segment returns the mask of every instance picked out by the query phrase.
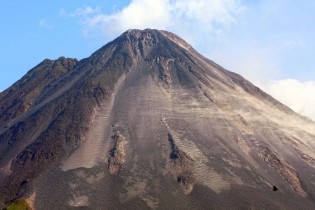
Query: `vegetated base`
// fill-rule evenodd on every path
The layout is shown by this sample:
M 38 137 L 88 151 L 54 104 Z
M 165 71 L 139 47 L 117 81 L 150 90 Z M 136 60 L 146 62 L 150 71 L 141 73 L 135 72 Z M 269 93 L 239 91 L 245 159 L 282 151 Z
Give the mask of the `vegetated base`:
M 9 205 L 2 210 L 32 210 L 32 209 L 25 200 L 26 199 L 19 199 L 17 200 L 16 200 Z

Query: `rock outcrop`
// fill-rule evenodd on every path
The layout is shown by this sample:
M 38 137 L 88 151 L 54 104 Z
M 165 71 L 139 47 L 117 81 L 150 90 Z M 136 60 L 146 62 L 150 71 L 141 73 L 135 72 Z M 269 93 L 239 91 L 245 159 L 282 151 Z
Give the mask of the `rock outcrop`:
M 125 161 L 125 154 L 124 147 L 127 142 L 124 136 L 118 132 L 112 136 L 110 150 L 108 153 L 108 169 L 111 175 L 112 174 L 117 174 L 120 168 Z
M 171 171 L 175 176 L 178 183 L 182 188 L 183 189 L 185 194 L 189 194 L 193 189 L 193 186 L 195 182 L 195 179 L 193 173 L 194 166 L 193 168 L 194 161 L 192 158 L 183 151 L 179 149 L 175 143 L 172 135 L 168 133 L 168 140 L 170 144 L 171 150 L 170 156 L 171 164 Z
M 281 177 L 286 180 L 291 187 L 302 196 L 307 196 L 307 194 L 302 187 L 301 182 L 298 175 L 296 171 L 285 159 L 275 152 L 272 151 L 267 147 L 263 148 L 259 151 L 261 157 L 270 167 L 274 168 Z

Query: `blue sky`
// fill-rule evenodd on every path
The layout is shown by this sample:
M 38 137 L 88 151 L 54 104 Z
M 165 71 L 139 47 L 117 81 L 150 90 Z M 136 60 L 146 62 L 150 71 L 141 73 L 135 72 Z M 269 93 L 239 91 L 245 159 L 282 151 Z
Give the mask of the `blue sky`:
M 61 56 L 70 57 L 81 59 L 88 56 L 96 50 L 129 28 L 153 28 L 164 29 L 174 32 L 189 42 L 200 52 L 229 70 L 239 73 L 296 111 L 315 119 L 315 38 L 315 1 L 305 0 L 202 0 L 134 0 L 112 1 L 108 0 L 42 1 L 34 0 L 24 1 L 12 0 L 0 2 L 0 45 L 0 91 L 6 89 L 45 58 L 56 59 Z

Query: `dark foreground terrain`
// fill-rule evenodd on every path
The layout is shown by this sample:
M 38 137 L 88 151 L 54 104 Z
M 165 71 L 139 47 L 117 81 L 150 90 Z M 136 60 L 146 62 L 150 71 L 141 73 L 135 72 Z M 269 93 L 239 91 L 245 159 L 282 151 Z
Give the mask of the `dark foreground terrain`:
M 24 198 L 34 209 L 315 209 L 315 123 L 297 114 L 268 95 L 239 75 L 226 70 L 201 55 L 179 37 L 169 32 L 148 29 L 144 30 L 129 30 L 88 57 L 80 61 L 62 57 L 57 60 L 45 60 L 30 71 L 12 86 L 0 94 L 0 208 L 19 198 Z

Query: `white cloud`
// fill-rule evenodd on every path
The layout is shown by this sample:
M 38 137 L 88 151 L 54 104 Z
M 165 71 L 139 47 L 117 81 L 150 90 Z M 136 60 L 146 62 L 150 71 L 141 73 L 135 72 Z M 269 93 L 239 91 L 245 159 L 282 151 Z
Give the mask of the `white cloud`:
M 228 27 L 236 22 L 234 16 L 245 8 L 240 4 L 239 0 L 192 0 L 188 1 L 184 0 L 132 0 L 127 6 L 119 10 L 109 14 L 101 13 L 90 7 L 90 12 L 81 12 L 86 10 L 88 8 L 78 9 L 72 14 L 86 14 L 82 21 L 85 24 L 84 35 L 93 34 L 97 31 L 101 32 L 106 36 L 116 36 L 126 30 L 136 28 L 140 29 L 151 28 L 164 29 L 169 30 L 179 35 L 192 44 L 197 43 L 198 45 L 198 39 L 206 39 L 210 41 L 211 37 L 219 35 L 225 27 Z
M 43 28 L 52 29 L 52 25 L 48 23 L 46 19 L 41 19 L 39 22 L 39 26 Z
M 133 0 L 128 6 L 117 12 L 112 14 L 98 14 L 91 17 L 87 17 L 84 21 L 86 25 L 86 30 L 91 30 L 92 32 L 95 28 L 100 30 L 103 33 L 121 33 L 126 30 L 132 28 L 136 28 L 143 29 L 148 27 L 152 27 L 165 29 L 165 25 L 166 27 L 171 21 L 169 14 L 169 10 L 167 2 L 163 0 L 161 1 L 153 0 L 149 1 L 141 0 Z
M 285 104 L 295 111 L 303 115 L 308 116 L 315 121 L 315 99 L 314 95 L 315 91 L 315 81 L 308 81 L 302 82 L 297 80 L 291 79 L 282 80 L 272 81 L 262 87 L 265 91 L 284 104 Z
M 62 9 L 59 11 L 59 15 L 63 16 L 76 17 L 80 17 L 85 16 L 94 15 L 98 13 L 99 13 L 99 7 L 95 7 L 95 8 L 88 6 L 84 6 L 86 7 L 76 9 L 74 12 L 70 12 L 70 13 L 65 10 L 66 9 Z

